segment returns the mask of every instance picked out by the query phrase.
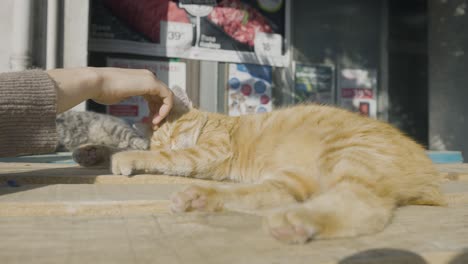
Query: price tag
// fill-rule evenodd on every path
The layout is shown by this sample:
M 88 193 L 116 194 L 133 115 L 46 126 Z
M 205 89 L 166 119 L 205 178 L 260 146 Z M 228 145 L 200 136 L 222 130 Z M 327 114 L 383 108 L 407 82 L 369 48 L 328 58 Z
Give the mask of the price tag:
M 254 44 L 254 49 L 256 54 L 259 54 L 273 56 L 281 56 L 282 46 L 282 39 L 281 35 L 277 34 L 268 34 L 270 33 L 257 32 L 255 37 Z
M 162 45 L 169 47 L 180 47 L 187 48 L 191 47 L 192 42 L 193 38 L 193 28 L 192 24 L 166 21 L 160 21 L 160 40 Z

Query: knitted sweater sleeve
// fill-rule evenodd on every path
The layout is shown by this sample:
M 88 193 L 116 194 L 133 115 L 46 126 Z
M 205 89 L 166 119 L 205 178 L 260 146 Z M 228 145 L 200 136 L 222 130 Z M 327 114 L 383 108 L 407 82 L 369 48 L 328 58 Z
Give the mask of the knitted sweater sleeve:
M 56 91 L 55 84 L 49 76 L 44 71 L 34 70 L 29 71 L 8 73 L 0 73 L 0 157 L 53 152 L 57 144 L 57 136 L 55 120 L 56 116 Z

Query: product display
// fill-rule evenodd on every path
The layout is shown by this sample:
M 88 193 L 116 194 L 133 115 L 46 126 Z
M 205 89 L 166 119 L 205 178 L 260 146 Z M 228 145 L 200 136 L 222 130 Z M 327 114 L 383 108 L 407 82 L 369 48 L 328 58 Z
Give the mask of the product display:
M 295 84 L 294 97 L 296 103 L 309 102 L 324 104 L 335 104 L 334 95 L 334 67 L 327 65 L 310 65 L 297 62 L 294 64 L 295 74 Z
M 89 47 L 90 51 L 120 53 L 203 60 L 258 64 L 284 67 L 289 65 L 289 58 L 286 54 L 285 38 L 286 34 L 286 16 L 288 4 L 287 0 L 258 0 L 254 1 L 240 0 L 225 0 L 213 2 L 196 4 L 170 0 L 92 0 L 91 5 L 91 17 Z
M 208 20 L 219 26 L 231 37 L 240 42 L 253 47 L 255 38 L 257 32 L 272 33 L 274 32 L 265 18 L 259 11 L 243 3 L 239 0 L 229 1 L 231 0 L 223 0 L 208 16 Z
M 237 116 L 245 114 L 260 113 L 272 111 L 272 68 L 269 66 L 264 66 L 244 64 L 229 64 L 228 95 L 228 113 L 232 116 Z
M 340 86 L 338 97 L 340 106 L 349 110 L 361 113 L 363 115 L 375 118 L 377 117 L 377 70 L 353 69 L 344 69 L 340 71 L 339 80 L 339 88 Z

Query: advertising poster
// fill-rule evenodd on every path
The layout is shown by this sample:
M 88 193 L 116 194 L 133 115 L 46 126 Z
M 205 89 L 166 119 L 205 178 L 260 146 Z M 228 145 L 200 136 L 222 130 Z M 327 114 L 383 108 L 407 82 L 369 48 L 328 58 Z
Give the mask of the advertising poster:
M 186 90 L 186 67 L 185 63 L 181 62 L 152 61 L 128 59 L 111 58 L 107 58 L 107 66 L 111 67 L 141 69 L 147 69 L 152 71 L 162 81 L 168 85 L 171 89 L 176 86 Z M 131 124 L 145 122 L 149 115 L 149 110 L 146 102 L 142 96 L 135 96 L 113 105 L 107 106 L 107 113 L 111 115 L 120 117 Z
M 344 108 L 357 112 L 365 116 L 376 118 L 377 116 L 377 70 L 353 69 L 344 69 L 340 71 L 339 83 L 340 88 L 338 97 L 339 99 L 339 105 Z
M 324 104 L 335 104 L 334 95 L 334 69 L 332 66 L 324 65 L 309 65 L 297 62 L 294 65 L 295 86 L 294 95 L 295 103 L 310 102 Z
M 272 110 L 272 68 L 269 66 L 264 66 L 248 64 L 229 64 L 228 91 L 228 112 L 230 116 L 236 116 L 248 114 L 268 112 Z
M 91 0 L 91 17 L 89 50 L 99 52 L 111 52 L 205 60 L 248 63 L 282 66 L 286 66 L 288 61 L 285 51 L 285 30 L 286 0 L 250 0 L 190 1 L 162 0 Z M 192 4 L 183 4 L 188 2 Z

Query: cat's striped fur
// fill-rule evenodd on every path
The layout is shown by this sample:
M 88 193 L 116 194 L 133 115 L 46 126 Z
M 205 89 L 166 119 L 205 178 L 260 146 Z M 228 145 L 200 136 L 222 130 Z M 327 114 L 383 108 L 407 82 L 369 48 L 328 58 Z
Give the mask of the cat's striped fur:
M 95 166 L 97 165 L 108 166 L 109 162 L 109 156 L 115 152 L 132 149 L 137 150 L 145 150 L 149 148 L 149 139 L 143 135 L 145 131 L 139 131 L 133 128 L 120 118 L 108 115 L 92 112 L 72 111 L 68 111 L 57 116 L 56 121 L 56 125 L 58 137 L 58 142 L 57 151 L 72 151 L 74 160 L 83 166 Z
M 117 153 L 112 158 L 112 170 L 114 174 L 128 175 L 140 172 L 175 175 L 207 179 L 233 181 L 241 184 L 221 184 L 217 186 L 192 186 L 174 195 L 171 208 L 176 212 L 233 210 L 248 211 L 267 209 L 265 224 L 271 234 L 278 239 L 292 243 L 302 243 L 313 238 L 330 238 L 354 236 L 378 232 L 384 228 L 390 220 L 396 206 L 411 204 L 442 205 L 444 201 L 439 189 L 439 174 L 425 154 L 423 148 L 386 123 L 364 117 L 333 107 L 313 105 L 301 105 L 263 114 L 233 117 L 199 111 L 190 107 L 177 107 L 162 126 L 153 134 L 150 151 L 132 151 Z

